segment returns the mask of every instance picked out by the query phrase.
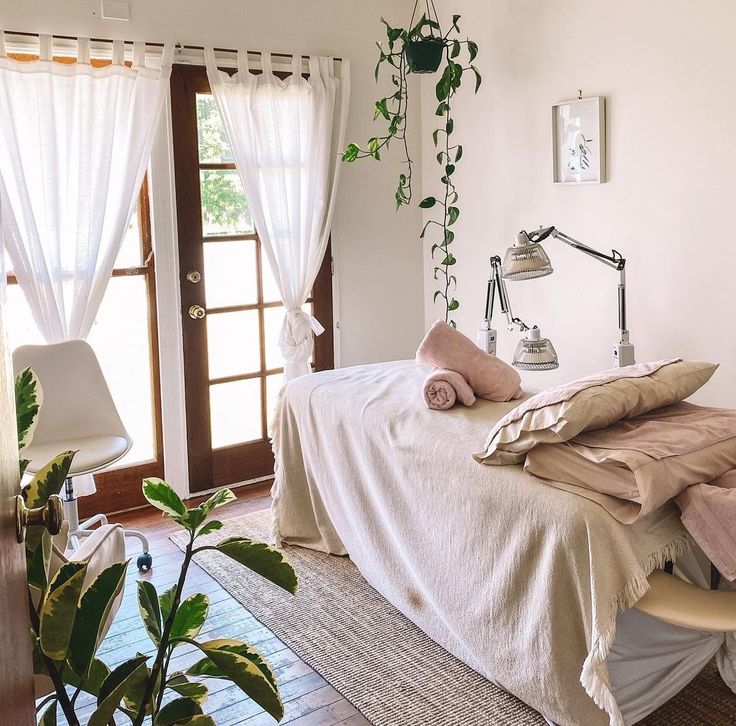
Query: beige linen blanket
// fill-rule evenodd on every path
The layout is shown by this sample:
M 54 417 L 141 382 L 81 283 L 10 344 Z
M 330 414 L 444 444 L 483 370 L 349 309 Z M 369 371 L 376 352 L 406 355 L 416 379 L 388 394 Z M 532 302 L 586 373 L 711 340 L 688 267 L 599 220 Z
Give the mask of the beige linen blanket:
M 451 409 L 440 416 L 423 405 L 420 390 L 428 369 L 406 361 L 317 373 L 290 382 L 283 392 L 273 429 L 276 469 L 273 499 L 274 539 L 337 554 L 349 554 L 368 582 L 445 649 L 561 726 L 591 726 L 623 723 L 608 677 L 606 657 L 615 636 L 617 611 L 631 606 L 648 590 L 647 575 L 691 545 L 674 507 L 665 507 L 629 526 L 617 522 L 594 502 L 554 488 L 523 472 L 520 466 L 486 467 L 471 459 L 492 424 L 517 404 L 479 401 L 469 409 Z

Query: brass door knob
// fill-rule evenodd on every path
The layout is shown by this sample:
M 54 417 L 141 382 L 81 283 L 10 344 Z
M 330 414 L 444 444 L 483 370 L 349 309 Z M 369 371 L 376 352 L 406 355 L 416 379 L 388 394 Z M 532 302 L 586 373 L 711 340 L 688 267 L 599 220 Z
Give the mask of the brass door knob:
M 191 318 L 195 320 L 199 320 L 203 319 L 206 315 L 206 310 L 201 306 L 196 304 L 189 307 L 188 313 Z
M 25 501 L 22 495 L 17 495 L 15 499 L 16 507 L 16 529 L 17 541 L 22 544 L 25 540 L 27 526 L 44 525 L 51 535 L 59 535 L 64 519 L 63 501 L 56 495 L 51 495 L 45 506 L 31 509 L 26 507 Z

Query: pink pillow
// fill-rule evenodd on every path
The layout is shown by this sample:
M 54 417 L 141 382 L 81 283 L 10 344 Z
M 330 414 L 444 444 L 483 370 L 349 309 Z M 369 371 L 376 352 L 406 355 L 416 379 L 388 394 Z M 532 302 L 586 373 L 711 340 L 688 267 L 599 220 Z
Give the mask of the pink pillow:
M 521 397 L 521 380 L 517 371 L 498 358 L 483 351 L 464 335 L 443 321 L 438 321 L 431 326 L 416 352 L 416 362 L 458 372 L 465 378 L 477 396 L 492 401 L 507 401 Z

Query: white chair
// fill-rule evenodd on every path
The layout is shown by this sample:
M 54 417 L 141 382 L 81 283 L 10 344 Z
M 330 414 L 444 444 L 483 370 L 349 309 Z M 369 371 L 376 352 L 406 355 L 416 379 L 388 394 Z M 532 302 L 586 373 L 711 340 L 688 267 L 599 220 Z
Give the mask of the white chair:
M 78 548 L 80 539 L 92 534 L 94 524 L 107 525 L 107 518 L 102 513 L 79 523 L 78 505 L 72 477 L 101 471 L 124 456 L 130 449 L 132 441 L 121 420 L 97 359 L 91 347 L 83 340 L 73 340 L 55 344 L 22 346 L 13 352 L 13 366 L 16 374 L 30 366 L 39 379 L 43 392 L 43 400 L 32 442 L 23 452 L 23 457 L 30 460 L 27 471 L 34 474 L 60 453 L 69 450 L 77 451 L 71 466 L 62 497 L 66 519 L 69 523 L 69 544 L 72 549 Z M 140 571 L 149 571 L 152 562 L 147 539 L 142 533 L 134 530 L 125 530 L 125 537 L 135 537 L 141 541 L 143 550 L 137 561 Z

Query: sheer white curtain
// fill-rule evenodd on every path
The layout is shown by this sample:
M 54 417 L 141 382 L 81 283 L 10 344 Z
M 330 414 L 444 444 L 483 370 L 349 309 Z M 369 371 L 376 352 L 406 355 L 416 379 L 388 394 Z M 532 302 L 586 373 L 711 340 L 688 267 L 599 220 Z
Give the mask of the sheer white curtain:
M 309 57 L 309 78 L 303 78 L 301 54 L 293 54 L 291 73 L 284 80 L 274 74 L 271 54 L 261 53 L 262 74 L 249 67 L 247 52 L 238 53 L 238 72 L 232 76 L 218 70 L 212 48 L 205 49 L 208 77 L 249 202 L 257 230 L 280 290 L 287 311 L 279 342 L 285 363 L 284 381 L 309 372 L 308 360 L 313 348 L 313 333 L 318 335 L 325 330 L 317 320 L 302 309 L 321 265 L 328 243 L 340 168 L 340 155 L 344 142 L 349 95 L 349 63 L 323 57 Z
M 3 35 L 0 31 L 0 210 L 4 242 L 15 274 L 41 333 L 49 343 L 86 337 L 93 325 L 134 207 L 150 155 L 155 130 L 167 87 L 174 46 L 165 47 L 157 67 L 147 67 L 143 43 L 134 43 L 132 68 L 125 65 L 123 41 L 114 41 L 112 64 L 101 69 L 90 66 L 89 39 L 78 39 L 78 61 L 72 65 L 52 61 L 52 36 L 40 36 L 39 61 L 21 62 L 8 58 Z M 93 476 L 75 477 L 75 492 L 79 497 L 95 492 Z
M 113 65 L 95 69 L 89 62 L 89 39 L 78 40 L 78 62 L 70 65 L 52 61 L 52 37 L 41 35 L 39 61 L 23 62 L 8 59 L 0 33 L 0 193 L 3 199 L 3 233 L 12 267 L 40 330 L 48 342 L 87 337 L 97 314 L 140 189 L 170 73 L 173 45 L 165 48 L 159 68 L 147 68 L 143 44 L 134 44 L 132 68 L 125 65 L 123 41 L 113 42 Z

